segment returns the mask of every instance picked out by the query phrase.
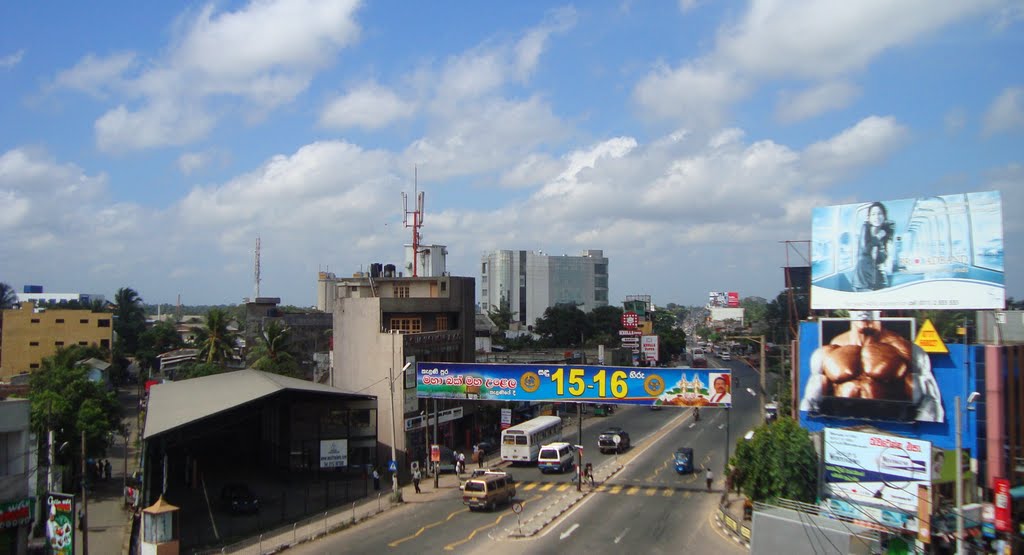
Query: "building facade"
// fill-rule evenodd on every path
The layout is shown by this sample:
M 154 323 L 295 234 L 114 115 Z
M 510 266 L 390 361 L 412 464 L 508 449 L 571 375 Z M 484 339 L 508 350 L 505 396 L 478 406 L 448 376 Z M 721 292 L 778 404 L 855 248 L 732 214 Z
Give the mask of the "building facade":
M 433 361 L 474 362 L 475 300 L 475 279 L 466 277 L 439 276 L 431 277 L 374 277 L 359 275 L 352 278 L 336 279 L 329 296 L 333 298 L 333 362 L 329 384 L 344 391 L 376 396 L 378 404 L 378 461 L 391 460 L 391 445 L 395 448 L 400 473 L 407 477 L 411 460 L 425 460 L 429 443 L 435 443 L 451 448 L 463 448 L 480 439 L 475 405 L 469 402 L 446 400 L 427 406 L 427 401 L 418 399 L 416 392 L 415 363 Z M 425 429 L 423 416 L 436 411 L 439 416 L 436 440 L 432 429 Z M 405 364 L 410 364 L 408 371 L 403 373 Z
M 579 256 L 549 256 L 541 252 L 498 250 L 484 255 L 481 260 L 481 273 L 480 296 L 481 310 L 486 313 L 493 309 L 507 308 L 513 315 L 512 321 L 531 327 L 544 313 L 547 308 L 560 304 L 576 304 L 583 312 L 589 312 L 596 308 L 608 305 L 609 278 L 608 261 L 601 250 L 588 250 Z
M 289 347 L 296 356 L 301 372 L 300 378 L 321 382 L 319 377 L 327 375 L 328 367 L 326 363 L 329 350 L 333 320 L 332 314 L 327 312 L 290 312 L 280 308 L 280 297 L 259 297 L 252 301 L 246 302 L 245 309 L 246 326 L 244 336 L 247 354 L 252 352 L 259 342 L 259 334 L 272 322 L 278 322 L 289 330 Z
M 35 451 L 29 427 L 30 402 L 25 399 L 0 400 L 0 552 L 21 555 L 27 553 L 30 523 L 33 519 L 30 509 L 35 473 L 34 469 Z M 39 501 L 45 502 L 45 497 L 40 497 Z
M 43 359 L 55 354 L 58 348 L 76 345 L 96 345 L 107 350 L 111 347 L 113 335 L 112 313 L 94 313 L 88 310 L 49 309 L 37 311 L 33 302 L 24 302 L 20 307 L 3 311 L 3 326 L 0 341 L 0 381 L 9 381 L 12 376 L 38 369 Z

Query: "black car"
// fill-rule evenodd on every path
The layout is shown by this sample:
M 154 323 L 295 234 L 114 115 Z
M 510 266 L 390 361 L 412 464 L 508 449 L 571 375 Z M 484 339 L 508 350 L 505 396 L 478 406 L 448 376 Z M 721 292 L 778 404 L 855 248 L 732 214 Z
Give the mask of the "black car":
M 259 511 L 259 500 L 247 485 L 240 483 L 231 483 L 224 486 L 221 491 L 221 503 L 224 509 L 229 512 L 235 514 L 253 514 Z
M 622 428 L 616 427 L 607 429 L 598 436 L 598 446 L 601 453 L 615 452 L 620 453 L 630 448 L 630 437 Z

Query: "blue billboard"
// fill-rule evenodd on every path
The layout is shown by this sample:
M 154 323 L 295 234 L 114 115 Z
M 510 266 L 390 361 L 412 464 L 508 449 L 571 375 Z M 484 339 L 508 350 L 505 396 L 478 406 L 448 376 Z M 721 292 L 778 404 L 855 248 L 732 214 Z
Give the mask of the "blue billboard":
M 574 365 L 496 364 L 422 362 L 416 364 L 417 396 L 421 398 L 489 400 L 494 401 L 589 402 L 607 404 L 646 405 L 689 407 L 730 407 L 732 380 L 729 369 L 657 368 Z
M 822 322 L 801 322 L 799 342 L 798 401 L 798 416 L 801 427 L 813 432 L 829 428 L 847 428 L 865 424 L 898 435 L 930 442 L 934 447 L 947 450 L 955 448 L 955 414 L 954 399 L 959 395 L 964 410 L 967 396 L 973 391 L 985 391 L 978 381 L 979 363 L 975 358 L 978 347 L 947 343 L 948 353 L 923 354 L 914 346 L 912 357 L 926 356 L 929 372 L 926 380 L 909 380 L 927 391 L 908 391 L 908 397 L 898 401 L 874 400 L 861 397 L 842 399 L 823 410 L 822 381 L 824 374 L 820 360 L 823 339 L 829 336 L 822 331 Z M 977 419 L 964 411 L 962 430 L 963 446 L 972 448 L 972 455 L 977 457 Z M 906 371 L 915 372 L 924 364 L 920 362 L 910 364 Z M 861 371 L 871 363 L 865 354 L 861 359 Z M 839 375 L 840 369 L 831 369 L 832 375 Z M 866 375 L 857 380 L 866 381 Z M 965 365 L 965 351 L 968 357 Z

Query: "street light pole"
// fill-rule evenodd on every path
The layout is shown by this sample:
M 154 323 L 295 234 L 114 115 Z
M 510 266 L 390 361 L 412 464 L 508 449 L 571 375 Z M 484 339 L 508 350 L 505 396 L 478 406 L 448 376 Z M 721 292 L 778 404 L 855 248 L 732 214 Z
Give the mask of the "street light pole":
M 962 447 L 961 428 L 961 413 L 960 396 L 955 396 L 954 400 L 955 410 L 955 446 L 956 482 L 955 486 L 956 506 L 955 514 L 956 524 L 956 553 L 964 553 L 963 547 L 964 522 L 962 513 L 963 503 Z
M 391 409 L 390 413 L 392 422 L 391 452 L 391 461 L 397 464 L 396 445 L 397 438 L 396 425 L 394 397 L 394 387 L 393 364 L 389 368 L 390 401 Z M 392 472 L 392 494 L 397 500 L 398 492 L 398 482 L 397 471 Z

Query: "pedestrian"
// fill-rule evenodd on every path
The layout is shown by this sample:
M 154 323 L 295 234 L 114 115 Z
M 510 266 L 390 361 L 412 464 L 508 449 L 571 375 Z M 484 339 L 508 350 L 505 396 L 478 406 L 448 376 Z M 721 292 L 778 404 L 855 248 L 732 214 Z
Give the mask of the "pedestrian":
M 478 468 L 483 468 L 485 455 L 483 449 L 477 445 L 477 452 L 476 450 L 477 456 Z
M 465 472 L 465 462 L 466 458 L 464 453 L 460 452 L 458 454 L 458 462 L 457 464 L 458 472 L 461 476 L 461 473 Z
M 104 476 L 103 472 L 104 468 L 101 460 L 96 458 L 95 465 L 95 473 L 98 480 L 102 480 Z
M 414 468 L 412 475 L 413 483 L 415 490 L 416 495 L 421 493 L 420 488 L 421 474 L 419 467 L 418 466 Z
M 112 465 L 107 458 L 104 462 L 104 470 L 105 478 L 108 480 L 112 478 Z
M 375 466 L 372 473 L 374 488 L 375 492 L 380 490 L 380 474 L 376 466 Z
M 706 468 L 706 479 L 707 489 L 710 493 L 713 480 L 713 473 L 710 467 Z
M 85 514 L 82 508 L 79 508 L 78 513 L 78 529 L 81 531 L 85 529 Z

